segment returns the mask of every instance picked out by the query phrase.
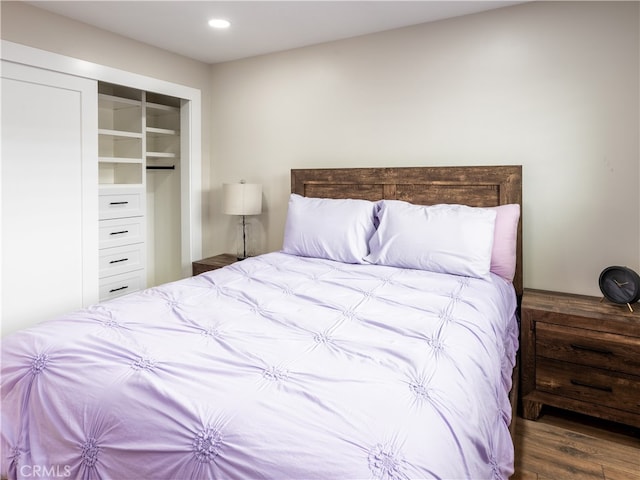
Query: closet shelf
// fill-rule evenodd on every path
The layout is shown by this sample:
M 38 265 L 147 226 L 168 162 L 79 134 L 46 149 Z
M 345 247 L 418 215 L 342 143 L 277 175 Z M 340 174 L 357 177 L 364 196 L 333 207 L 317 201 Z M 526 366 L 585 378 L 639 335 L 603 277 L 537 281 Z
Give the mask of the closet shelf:
M 179 114 L 179 108 L 174 106 L 161 104 L 150 102 L 146 102 L 146 108 L 149 114 L 151 110 L 156 111 L 153 113 L 158 113 L 165 112 L 169 114 Z
M 176 158 L 176 154 L 171 152 L 147 152 L 146 155 L 147 158 Z
M 117 163 L 138 164 L 142 164 L 142 158 L 115 157 L 108 157 L 104 156 L 98 158 L 99 162 L 104 163 Z
M 148 127 L 147 126 L 146 131 L 148 135 L 165 136 L 174 136 L 179 134 L 178 130 L 153 127 Z
M 142 133 L 136 132 L 118 130 L 104 129 L 99 129 L 98 131 L 99 135 L 110 136 L 114 137 L 141 138 L 143 137 Z
M 130 108 L 135 107 L 140 107 L 142 103 L 140 100 L 132 99 L 106 94 L 101 94 L 101 92 L 98 96 L 101 107 L 108 107 L 114 109 Z

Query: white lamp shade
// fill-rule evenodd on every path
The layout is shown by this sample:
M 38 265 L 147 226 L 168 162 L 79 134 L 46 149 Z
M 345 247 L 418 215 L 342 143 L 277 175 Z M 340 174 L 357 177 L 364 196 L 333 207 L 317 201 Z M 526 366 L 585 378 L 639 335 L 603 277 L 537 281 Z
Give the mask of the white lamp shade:
M 231 215 L 256 215 L 261 213 L 262 207 L 262 187 L 260 184 L 238 183 L 232 184 L 223 184 L 223 198 L 222 205 L 223 213 Z

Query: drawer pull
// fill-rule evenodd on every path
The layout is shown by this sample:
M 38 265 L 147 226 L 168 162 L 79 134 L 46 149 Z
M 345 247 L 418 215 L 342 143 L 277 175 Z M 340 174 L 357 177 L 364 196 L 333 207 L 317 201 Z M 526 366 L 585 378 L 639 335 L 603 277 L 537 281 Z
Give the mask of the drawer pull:
M 116 288 L 109 290 L 109 293 L 113 293 L 114 292 L 123 290 L 128 288 L 128 286 L 121 286 L 123 287 Z
M 128 201 L 120 201 L 116 202 L 110 202 L 110 205 L 125 205 L 129 203 Z
M 116 235 L 128 233 L 128 230 L 123 230 L 125 231 L 121 231 L 111 232 L 110 235 Z
M 588 383 L 575 380 L 571 379 L 570 381 L 572 385 L 585 387 L 602 391 L 607 392 L 612 392 L 612 387 L 593 385 Z
M 113 260 L 108 263 L 112 264 L 126 261 L 129 259 L 127 258 L 121 258 L 123 259 Z
M 612 355 L 613 353 L 612 351 L 595 347 L 586 346 L 577 344 L 570 344 L 571 348 L 578 350 L 587 351 L 600 354 L 607 355 Z

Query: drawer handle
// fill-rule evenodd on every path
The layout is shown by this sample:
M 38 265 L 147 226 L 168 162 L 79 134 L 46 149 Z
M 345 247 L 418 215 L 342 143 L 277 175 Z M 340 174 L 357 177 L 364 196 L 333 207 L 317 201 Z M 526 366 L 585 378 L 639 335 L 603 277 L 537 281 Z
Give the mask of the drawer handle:
M 127 258 L 121 258 L 123 259 L 113 260 L 108 263 L 112 264 L 126 261 L 129 259 Z
M 571 348 L 575 349 L 576 350 L 581 350 L 606 355 L 612 355 L 613 353 L 612 351 L 595 347 L 586 346 L 577 344 L 570 344 Z
M 571 384 L 578 386 L 586 387 L 589 388 L 606 392 L 612 392 L 612 387 L 593 385 L 588 383 L 575 380 L 571 379 L 573 380 L 570 380 Z
M 110 205 L 125 205 L 129 203 L 128 201 L 120 201 L 116 202 L 110 202 Z
M 128 230 L 124 230 L 124 231 L 111 232 L 110 235 L 116 235 L 128 233 Z
M 109 290 L 109 293 L 112 293 L 118 291 L 123 290 L 128 288 L 128 286 L 121 286 L 123 287 L 116 288 Z

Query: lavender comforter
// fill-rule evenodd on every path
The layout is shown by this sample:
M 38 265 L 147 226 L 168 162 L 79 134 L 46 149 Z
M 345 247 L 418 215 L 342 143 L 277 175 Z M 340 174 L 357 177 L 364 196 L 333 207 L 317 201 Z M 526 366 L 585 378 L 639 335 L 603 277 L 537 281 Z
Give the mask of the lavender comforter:
M 517 346 L 516 300 L 512 286 L 497 276 L 484 280 L 372 265 L 349 265 L 273 252 L 221 269 L 90 307 L 9 336 L 2 341 L 2 476 L 12 478 L 161 479 L 504 479 L 513 472 L 513 447 L 508 430 L 511 412 L 507 397 Z

